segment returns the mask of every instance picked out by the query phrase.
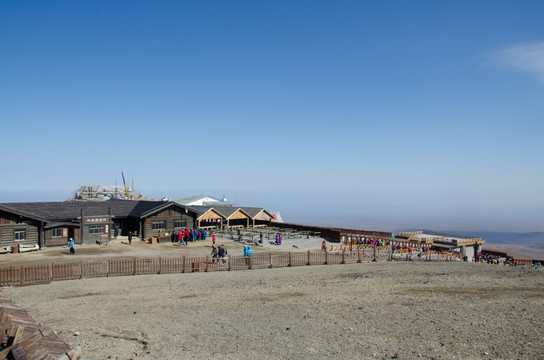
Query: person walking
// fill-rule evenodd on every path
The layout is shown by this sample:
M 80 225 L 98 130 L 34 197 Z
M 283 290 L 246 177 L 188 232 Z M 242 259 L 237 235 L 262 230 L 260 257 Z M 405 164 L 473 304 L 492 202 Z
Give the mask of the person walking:
M 132 233 L 131 230 L 128 234 L 128 241 L 129 245 L 131 245 L 132 237 Z
M 75 246 L 73 238 L 70 238 L 69 241 L 68 245 L 69 247 L 69 251 L 70 255 L 71 255 L 75 254 L 75 250 L 74 246 Z
M 214 243 L 213 245 L 212 243 L 212 250 L 211 254 L 212 258 L 212 263 L 216 263 L 217 260 L 218 262 L 218 250 Z
M 254 253 L 249 245 L 244 245 L 243 255 L 245 259 L 246 265 L 247 266 L 251 265 L 250 264 L 250 256 Z
M 183 236 L 183 232 L 181 229 L 178 233 L 178 236 L 177 239 L 180 247 L 182 245 L 184 234 Z
M 228 255 L 227 249 L 223 246 L 225 245 L 221 245 L 218 251 L 219 256 L 221 259 L 223 264 L 225 264 L 227 261 L 227 253 Z
M 216 241 L 216 236 L 214 235 L 216 234 L 212 235 L 212 245 L 215 245 Z

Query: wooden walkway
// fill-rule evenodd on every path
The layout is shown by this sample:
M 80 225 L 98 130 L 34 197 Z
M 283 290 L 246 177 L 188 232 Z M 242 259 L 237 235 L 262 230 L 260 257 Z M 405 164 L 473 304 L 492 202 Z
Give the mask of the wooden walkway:
M 0 296 L 0 360 L 8 359 L 23 360 L 72 360 L 81 359 L 82 355 L 79 348 L 73 349 L 66 343 L 51 329 L 38 323 L 28 315 L 27 311 L 21 308 L 10 300 Z

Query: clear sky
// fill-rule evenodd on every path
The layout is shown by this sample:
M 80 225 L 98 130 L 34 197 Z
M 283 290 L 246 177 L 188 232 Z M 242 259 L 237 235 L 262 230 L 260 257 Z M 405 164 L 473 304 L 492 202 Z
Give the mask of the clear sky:
M 537 1 L 153 1 L 4 1 L 0 2 L 0 93 L 1 151 L 0 202 L 68 199 L 83 184 L 122 184 L 121 170 L 143 195 L 174 199 L 199 193 L 226 197 L 241 204 L 281 210 L 285 221 L 389 230 L 406 227 L 469 230 L 544 231 L 544 1 Z

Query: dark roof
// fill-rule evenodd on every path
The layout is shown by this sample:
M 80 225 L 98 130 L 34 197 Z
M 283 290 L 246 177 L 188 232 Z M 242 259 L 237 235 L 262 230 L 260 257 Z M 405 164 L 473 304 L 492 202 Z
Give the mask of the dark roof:
M 164 209 L 171 207 L 176 207 L 185 211 L 188 212 L 190 211 L 196 214 L 198 214 L 199 213 L 187 206 L 179 204 L 180 203 L 169 201 L 171 202 L 163 202 L 152 208 L 140 213 L 139 216 L 143 218 L 153 214 Z
M 66 227 L 74 227 L 78 228 L 82 225 L 80 223 L 68 222 L 51 222 L 44 226 L 44 229 L 50 229 Z
M 191 205 L 189 206 L 185 206 L 189 209 L 193 211 L 199 215 L 199 216 L 204 214 L 214 207 L 210 206 L 205 206 L 195 205 Z
M 232 216 L 236 211 L 240 210 L 246 214 L 252 219 L 256 216 L 262 211 L 266 211 L 268 213 L 272 216 L 267 210 L 263 208 L 253 207 L 244 207 L 226 206 L 216 205 L 204 206 L 193 205 L 189 206 L 186 206 L 190 209 L 196 212 L 199 216 L 204 214 L 212 209 L 214 210 L 225 218 Z
M 229 218 L 235 213 L 239 210 L 240 210 L 244 213 L 250 217 L 241 207 L 229 206 L 213 206 L 213 208 L 227 219 Z
M 6 212 L 14 214 L 28 218 L 44 222 L 47 222 L 47 219 L 44 218 L 35 214 L 33 214 L 23 210 L 10 208 L 11 207 L 6 206 L 4 206 L 8 204 L 0 204 L 0 210 L 2 210 Z
M 252 218 L 256 217 L 260 212 L 265 211 L 272 217 L 272 214 L 267 211 L 267 210 L 263 208 L 253 207 L 241 207 L 242 210 L 246 213 Z
M 76 201 L 54 202 L 34 202 L 6 203 L 0 204 L 0 208 L 19 214 L 28 214 L 32 217 L 43 219 L 52 222 L 59 222 L 68 221 L 80 217 L 82 208 L 84 212 L 84 216 L 91 216 L 108 215 L 110 209 L 113 216 L 120 217 L 136 216 L 139 217 L 143 214 L 160 206 L 166 203 L 162 201 L 132 200 L 113 200 L 105 201 Z

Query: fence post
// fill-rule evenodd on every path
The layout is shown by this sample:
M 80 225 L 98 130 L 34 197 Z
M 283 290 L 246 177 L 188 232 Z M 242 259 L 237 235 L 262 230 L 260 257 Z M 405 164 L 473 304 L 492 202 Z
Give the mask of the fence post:
M 53 281 L 53 264 L 52 261 L 49 265 L 50 280 Z
M 289 259 L 288 266 L 291 267 L 292 265 L 292 261 L 291 252 L 288 253 Z
M 248 259 L 249 264 L 247 265 L 249 265 L 249 269 L 252 270 L 252 259 L 250 255 Z
M 345 249 L 343 249 L 342 252 L 342 260 L 341 264 L 345 264 Z
M 80 259 L 80 279 L 84 278 L 83 277 L 83 263 Z
M 21 264 L 20 271 L 20 284 L 23 284 L 24 282 L 24 272 L 23 267 Z
M 374 247 L 374 255 L 373 262 L 376 262 L 377 260 L 377 249 L 378 248 Z
M 183 256 L 183 262 L 182 273 L 185 273 L 186 271 L 186 256 Z
M 311 265 L 310 262 L 310 250 L 308 250 L 307 253 L 307 264 L 305 265 Z
M 205 272 L 208 272 L 209 256 L 206 256 L 206 263 Z
M 133 259 L 133 275 L 136 275 L 136 269 L 137 261 L 135 256 Z
M 324 263 L 325 265 L 328 264 L 328 252 L 329 251 L 325 250 L 325 261 Z
M 227 264 L 228 262 L 228 271 L 231 271 L 232 270 L 231 263 L 231 257 L 228 257 Z
M 107 277 L 110 277 L 111 260 L 112 259 L 108 259 L 107 264 Z
M 272 261 L 272 255 L 273 254 L 269 253 L 269 268 L 273 268 Z
M 158 258 L 159 262 L 159 267 L 158 274 L 161 274 L 162 272 L 162 257 L 160 257 Z
M 360 248 L 357 249 L 358 257 L 357 263 L 361 263 Z

